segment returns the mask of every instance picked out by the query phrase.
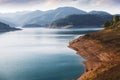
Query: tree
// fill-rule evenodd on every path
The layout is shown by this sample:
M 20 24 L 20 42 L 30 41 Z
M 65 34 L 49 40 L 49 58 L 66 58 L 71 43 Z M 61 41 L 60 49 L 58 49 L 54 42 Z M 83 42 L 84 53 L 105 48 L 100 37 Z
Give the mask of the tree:
M 104 28 L 109 28 L 111 26 L 111 22 L 108 21 L 104 23 Z
M 120 21 L 120 16 L 114 16 L 113 21 L 114 23 L 118 23 L 116 22 Z

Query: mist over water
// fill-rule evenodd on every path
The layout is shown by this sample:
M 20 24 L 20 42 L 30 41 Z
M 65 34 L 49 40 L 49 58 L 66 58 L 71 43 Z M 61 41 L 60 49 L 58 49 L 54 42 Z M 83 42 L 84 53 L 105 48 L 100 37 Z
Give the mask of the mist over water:
M 78 29 L 51 29 L 31 28 L 27 28 L 20 31 L 10 32 L 2 34 L 0 34 L 0 80 L 76 80 L 84 71 L 84 67 L 82 63 L 83 60 L 84 59 L 79 56 L 75 54 L 76 52 L 68 48 L 67 47 L 67 46 L 71 40 L 75 38 L 79 35 L 83 35 L 83 34 L 99 30 L 99 28 L 95 28 L 89 29 L 90 28 Z

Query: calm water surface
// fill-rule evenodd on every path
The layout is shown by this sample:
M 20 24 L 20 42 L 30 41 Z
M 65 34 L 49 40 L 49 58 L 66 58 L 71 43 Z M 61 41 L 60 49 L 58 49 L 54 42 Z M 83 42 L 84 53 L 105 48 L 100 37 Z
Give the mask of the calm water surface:
M 21 31 L 10 32 L 2 34 L 0 34 L 0 80 L 76 80 L 84 71 L 84 67 L 82 63 L 83 60 L 84 59 L 79 56 L 75 54 L 76 52 L 66 47 L 68 46 L 69 41 L 77 37 L 78 35 L 83 34 L 97 30 L 99 30 L 99 28 L 95 28 L 91 29 L 88 28 L 84 29 L 43 29 L 37 28 L 33 29 L 31 28 L 29 29 L 25 29 Z

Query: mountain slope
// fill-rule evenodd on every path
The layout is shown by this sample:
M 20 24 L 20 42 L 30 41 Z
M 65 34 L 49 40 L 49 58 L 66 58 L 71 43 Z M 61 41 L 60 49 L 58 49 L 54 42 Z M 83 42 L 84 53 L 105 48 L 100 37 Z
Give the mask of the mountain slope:
M 68 25 L 73 25 L 70 27 L 75 28 L 84 27 L 88 27 L 95 26 L 93 27 L 98 26 L 102 26 L 103 23 L 111 19 L 112 19 L 112 15 L 103 15 L 89 14 L 86 14 L 82 15 L 71 15 L 61 19 L 59 19 L 53 22 L 50 27 L 53 28 L 61 28 Z
M 17 25 L 13 23 L 8 20 L 8 18 L 0 18 L 0 22 L 7 24 L 14 27 Z M 5 20 L 4 21 L 4 19 L 5 19 Z
M 28 23 L 28 21 L 34 18 L 38 17 L 43 14 L 43 11 L 37 10 L 35 11 L 31 11 L 27 13 L 20 16 L 21 17 L 16 17 L 16 19 L 14 20 L 17 24 L 22 26 L 23 25 Z
M 8 25 L 4 23 L 0 22 L 0 32 L 6 32 L 11 31 L 20 30 L 20 29 L 12 27 L 11 27 Z
M 8 24 L 12 26 L 16 25 L 14 26 L 24 26 L 24 28 L 27 24 L 27 27 L 32 24 L 32 26 L 38 25 L 45 26 L 49 26 L 52 22 L 62 18 L 65 18 L 66 16 L 73 15 L 81 15 L 81 16 L 86 14 L 87 15 L 95 15 L 103 17 L 103 18 L 108 20 L 110 18 L 107 16 L 112 16 L 108 13 L 103 11 L 92 11 L 88 13 L 82 10 L 72 7 L 60 7 L 58 8 L 53 10 L 43 11 L 38 10 L 34 11 L 25 11 L 21 12 L 11 13 L 0 14 L 0 18 L 8 22 L 11 22 Z M 11 23 L 13 23 L 15 24 L 13 25 L 14 24 L 9 24 Z
M 54 20 L 62 18 L 69 15 L 76 14 L 86 14 L 86 12 L 72 7 L 62 7 L 58 8 L 54 10 L 50 10 L 45 12 L 41 15 L 38 17 L 32 19 L 27 22 L 28 23 L 35 24 L 46 25 L 47 23 L 47 25 L 51 24 Z
M 29 13 L 29 11 L 15 12 L 15 13 L 4 13 L 4 14 L 0 14 L 0 19 L 4 20 L 4 22 L 2 21 L 0 21 L 7 24 L 9 24 L 10 26 L 21 26 L 19 24 L 25 19 L 25 17 L 23 19 L 22 16 Z M 9 23 L 6 23 L 6 22 L 9 22 Z M 10 23 L 10 24 L 9 23 Z M 11 23 L 12 23 L 12 24 Z

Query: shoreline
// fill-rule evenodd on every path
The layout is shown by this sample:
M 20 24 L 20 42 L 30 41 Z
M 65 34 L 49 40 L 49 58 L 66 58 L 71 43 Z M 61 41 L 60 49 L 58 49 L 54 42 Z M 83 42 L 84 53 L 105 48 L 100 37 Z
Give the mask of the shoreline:
M 110 34 L 112 33 L 113 34 L 113 31 L 107 32 L 105 31 L 107 30 L 103 30 L 96 32 L 84 35 L 85 36 L 80 36 L 79 38 L 75 39 L 71 42 L 70 42 L 68 47 L 78 52 L 77 53 L 77 54 L 83 57 L 84 59 L 85 57 L 85 61 L 83 62 L 85 66 L 86 70 L 81 77 L 78 78 L 78 80 L 110 80 L 108 79 L 114 80 L 118 80 L 120 79 L 119 74 L 120 76 L 120 69 L 117 67 L 120 67 L 120 56 L 116 53 L 119 48 L 120 50 L 120 48 L 113 44 L 111 45 L 114 47 L 110 47 L 111 43 L 105 43 L 101 41 L 103 38 L 103 36 L 108 36 L 110 35 L 112 37 L 111 35 Z M 109 37 L 108 39 L 106 38 L 105 40 L 109 40 Z M 116 71 L 114 70 L 119 69 Z M 115 40 L 113 39 L 111 39 L 111 40 Z M 117 73 L 117 75 L 114 74 Z M 114 77 L 111 76 L 113 75 Z M 117 78 L 119 79 L 114 79 Z M 116 38 L 114 37 L 112 38 Z M 100 41 L 99 39 L 100 37 Z M 117 35 L 114 35 L 115 36 Z M 107 75 L 108 74 L 110 75 Z
M 68 29 L 81 28 L 103 28 L 103 26 L 101 25 L 95 25 L 91 26 L 87 25 L 76 26 L 72 25 L 68 25 L 64 26 L 50 26 L 47 28 L 54 29 Z

